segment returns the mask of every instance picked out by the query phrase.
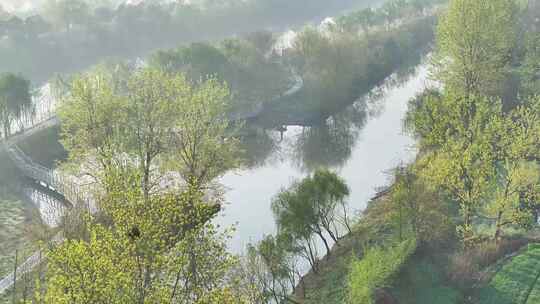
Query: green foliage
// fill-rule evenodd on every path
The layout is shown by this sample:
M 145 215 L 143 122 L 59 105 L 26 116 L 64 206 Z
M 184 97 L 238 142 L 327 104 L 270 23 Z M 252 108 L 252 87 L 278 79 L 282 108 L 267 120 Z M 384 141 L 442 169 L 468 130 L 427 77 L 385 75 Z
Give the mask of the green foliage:
M 52 24 L 59 30 L 65 30 L 69 32 L 74 24 L 84 24 L 90 17 L 90 9 L 87 3 L 83 0 L 47 0 L 44 6 L 44 14 L 48 21 Z
M 537 159 L 538 152 L 536 143 L 540 135 L 538 122 L 538 103 L 536 99 L 529 100 L 523 105 L 507 113 L 503 111 L 501 103 L 484 97 L 455 97 L 451 91 L 445 97 L 436 92 L 429 92 L 412 101 L 406 123 L 409 130 L 418 137 L 421 149 L 426 152 L 419 163 L 426 181 L 431 185 L 446 191 L 460 206 L 464 221 L 459 231 L 465 239 L 472 236 L 472 217 L 478 212 L 482 213 L 495 221 L 498 228 L 495 237 L 499 237 L 503 226 L 512 225 L 526 225 L 532 221 L 532 211 L 536 208 L 532 202 L 537 194 L 538 179 L 534 164 L 530 161 Z
M 303 90 L 291 97 L 284 99 L 280 102 L 270 106 L 268 119 L 274 122 L 285 121 L 296 124 L 310 124 L 314 121 L 322 122 L 329 116 L 335 113 L 344 106 L 350 104 L 360 96 L 367 93 L 375 86 L 380 84 L 391 74 L 419 63 L 423 54 L 429 49 L 429 43 L 433 40 L 435 16 L 428 16 L 406 22 L 390 31 L 378 29 L 372 33 L 369 39 L 361 35 L 338 31 L 320 31 L 313 27 L 307 27 L 299 33 L 294 42 L 293 49 L 287 54 L 304 81 Z
M 415 18 L 422 15 L 425 9 L 432 6 L 437 3 L 443 1 L 435 0 L 390 0 L 385 2 L 381 7 L 375 9 L 371 8 L 362 9 L 339 17 L 336 20 L 337 30 L 353 34 L 357 34 L 360 29 L 367 35 L 371 29 L 378 26 L 387 25 L 397 20 Z
M 495 174 L 496 148 L 494 147 L 496 134 L 492 126 L 495 121 L 502 118 L 502 108 L 500 103 L 490 101 L 486 98 L 461 98 L 452 96 L 433 99 L 428 98 L 425 107 L 412 114 L 415 120 L 414 130 L 429 130 L 420 138 L 420 146 L 429 151 L 420 162 L 424 177 L 429 184 L 445 191 L 459 204 L 463 219 L 463 223 L 459 231 L 464 240 L 469 240 L 472 236 L 472 216 L 483 203 L 487 192 L 490 188 L 490 182 Z M 426 125 L 427 121 L 433 125 Z
M 382 215 L 391 223 L 395 223 L 394 228 L 397 232 L 398 239 L 402 240 L 411 236 L 418 240 L 418 244 L 435 246 L 439 242 L 445 242 L 452 237 L 453 233 L 454 224 L 451 218 L 452 212 L 445 200 L 438 194 L 427 186 L 413 167 L 396 168 L 394 182 L 390 190 L 389 198 L 384 202 L 380 202 L 381 208 L 385 208 Z
M 203 193 L 192 187 L 180 193 L 167 193 L 146 197 L 141 189 L 133 185 L 140 184 L 142 178 L 134 171 L 119 170 L 112 173 L 107 181 L 109 192 L 100 198 L 103 211 L 101 218 L 89 218 L 88 238 L 69 240 L 49 251 L 46 277 L 47 289 L 44 294 L 37 293 L 36 297 L 48 303 L 161 303 L 166 302 L 207 304 L 232 303 L 231 297 L 236 298 L 237 303 L 244 303 L 241 294 L 232 296 L 234 281 L 228 275 L 236 260 L 226 249 L 227 235 L 220 233 L 209 223 L 215 214 L 216 206 L 203 198 Z
M 540 68 L 540 34 L 536 33 L 529 33 L 526 35 L 525 50 L 525 57 L 519 71 L 521 78 L 521 90 L 523 95 L 528 96 L 536 95 L 540 92 L 538 88 L 540 87 L 540 78 L 538 75 Z
M 538 269 L 540 264 L 540 247 L 536 244 L 531 244 L 524 253 L 514 257 L 499 270 L 488 285 L 480 290 L 477 303 L 482 304 L 532 303 L 536 303 L 534 294 L 529 298 L 532 290 L 537 286 L 539 273 Z
M 238 123 L 230 122 L 226 114 L 229 108 L 229 91 L 226 86 L 215 79 L 211 79 L 187 91 L 187 97 L 180 99 L 177 109 L 173 137 L 173 145 L 168 158 L 172 163 L 172 168 L 180 173 L 185 180 L 191 180 L 201 185 L 207 185 L 226 172 L 239 166 L 239 155 L 237 135 Z
M 401 269 L 408 260 L 411 255 L 416 251 L 416 239 L 401 242 L 394 247 L 386 248 L 374 248 L 367 250 L 362 259 L 353 261 L 351 267 L 352 268 L 348 282 L 349 290 L 348 303 L 355 304 L 370 304 L 374 303 L 374 298 L 375 292 L 379 289 L 384 288 L 389 286 L 390 282 Z
M 59 109 L 59 115 L 63 121 L 62 130 L 62 143 L 69 153 L 71 165 L 94 177 L 99 181 L 103 181 L 101 174 L 106 173 L 109 167 L 125 163 L 127 160 L 137 163 L 143 177 L 143 188 L 147 194 L 158 184 L 160 174 L 155 170 L 160 169 L 164 172 L 177 171 L 185 181 L 196 183 L 202 188 L 228 169 L 237 166 L 237 141 L 233 136 L 236 128 L 226 117 L 228 106 L 229 90 L 223 85 L 212 78 L 197 85 L 190 84 L 182 74 L 171 75 L 157 69 L 148 68 L 132 73 L 128 79 L 101 70 L 78 77 L 73 82 L 71 92 Z M 84 166 L 90 160 L 95 161 L 97 166 Z
M 169 72 L 174 72 L 183 71 L 192 79 L 196 81 L 213 75 L 222 78 L 225 76 L 229 64 L 226 57 L 222 54 L 220 50 L 206 43 L 194 43 L 189 47 L 181 48 L 177 50 L 167 51 L 159 51 L 150 58 L 151 65 L 162 68 Z
M 263 303 L 287 303 L 291 293 L 297 286 L 298 281 L 301 277 L 298 262 L 293 249 L 290 246 L 292 245 L 289 237 L 281 234 L 275 237 L 270 235 L 266 236 L 256 245 L 248 245 L 248 251 L 247 258 L 249 262 L 248 266 L 251 271 L 250 275 L 252 276 L 260 294 L 261 294 Z
M 497 94 L 506 72 L 511 59 L 511 53 L 515 45 L 515 23 L 517 8 L 513 0 L 451 0 L 448 9 L 441 19 L 439 24 L 437 36 L 437 50 L 434 62 L 434 69 L 436 77 L 445 85 L 445 89 L 451 91 L 455 94 L 467 96 L 471 94 Z
M 324 243 L 328 253 L 330 253 L 330 245 L 324 234 L 327 233 L 334 242 L 338 242 L 340 237 L 339 222 L 339 211 L 338 207 L 343 206 L 344 213 L 346 210 L 344 200 L 349 194 L 349 189 L 342 179 L 334 173 L 324 169 L 319 169 L 312 175 L 292 185 L 288 190 L 284 190 L 278 194 L 272 203 L 272 207 L 280 233 L 284 233 L 289 235 L 295 240 L 304 239 L 310 240 L 314 235 L 318 236 Z M 311 262 L 316 262 L 312 257 Z

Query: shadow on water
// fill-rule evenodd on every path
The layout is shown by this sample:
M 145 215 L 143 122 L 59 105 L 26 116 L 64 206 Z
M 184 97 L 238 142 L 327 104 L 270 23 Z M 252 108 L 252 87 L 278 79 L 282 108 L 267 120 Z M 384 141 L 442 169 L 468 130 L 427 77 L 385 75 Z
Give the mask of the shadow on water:
M 245 164 L 250 169 L 259 168 L 269 163 L 281 160 L 285 158 L 292 158 L 295 166 L 303 172 L 311 172 L 319 167 L 340 168 L 349 160 L 362 131 L 368 120 L 379 116 L 384 110 L 385 97 L 390 90 L 401 87 L 417 74 L 419 66 L 401 70 L 390 77 L 381 85 L 376 87 L 366 94 L 356 99 L 353 103 L 343 107 L 335 113 L 325 118 L 319 118 L 301 126 L 285 125 L 277 128 L 263 127 L 251 123 L 249 135 L 242 138 L 242 148 L 244 152 Z M 283 133 L 291 129 L 297 129 L 294 136 L 284 140 Z

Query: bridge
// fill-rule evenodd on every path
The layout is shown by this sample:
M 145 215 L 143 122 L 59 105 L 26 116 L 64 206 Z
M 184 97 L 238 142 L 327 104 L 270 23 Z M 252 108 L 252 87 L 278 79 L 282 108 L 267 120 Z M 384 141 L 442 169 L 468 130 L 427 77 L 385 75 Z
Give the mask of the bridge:
M 38 184 L 45 189 L 55 193 L 71 206 L 80 205 L 89 206 L 90 202 L 87 195 L 82 191 L 74 181 L 74 178 L 60 173 L 45 167 L 35 162 L 20 149 L 17 144 L 27 138 L 43 130 L 59 125 L 60 121 L 51 110 L 48 115 L 40 115 L 41 120 L 33 121 L 25 126 L 20 123 L 20 128 L 17 133 L 0 143 L 0 151 L 3 150 L 8 156 L 18 170 L 27 178 Z M 17 266 L 16 270 L 0 280 L 0 294 L 2 294 L 15 285 L 16 280 L 17 280 L 33 270 L 39 264 L 43 261 L 44 253 L 42 250 L 38 250 L 29 257 L 23 262 Z M 59 244 L 63 241 L 62 233 L 59 233 L 52 238 L 51 242 Z M 25 192 L 25 196 L 30 196 L 31 194 Z M 45 194 L 40 197 L 44 198 Z
M 19 141 L 42 129 L 50 127 L 52 123 L 57 123 L 55 117 L 32 128 L 1 143 L 1 150 L 4 150 L 15 165 L 25 177 L 40 185 L 42 187 L 57 194 L 63 201 L 68 203 L 68 207 L 80 205 L 89 208 L 90 204 L 89 196 L 79 189 L 78 185 L 74 182 L 72 177 L 67 176 L 36 163 L 21 150 L 17 145 Z M 0 294 L 2 294 L 13 286 L 17 279 L 32 271 L 44 258 L 44 254 L 42 250 L 38 250 L 17 267 L 16 273 L 14 271 L 0 280 Z M 52 238 L 51 242 L 58 244 L 64 240 L 61 232 Z M 41 198 L 43 199 L 47 196 L 42 193 Z M 30 198 L 30 192 L 24 194 Z M 56 211 L 61 213 L 61 210 Z

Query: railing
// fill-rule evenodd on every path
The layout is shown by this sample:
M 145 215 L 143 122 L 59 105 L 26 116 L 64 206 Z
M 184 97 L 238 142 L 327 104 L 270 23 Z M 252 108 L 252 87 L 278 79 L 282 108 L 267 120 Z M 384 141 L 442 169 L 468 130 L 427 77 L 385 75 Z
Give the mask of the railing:
M 20 149 L 17 145 L 21 140 L 52 126 L 56 125 L 60 122 L 54 114 L 49 116 L 42 116 L 40 120 L 28 128 L 23 129 L 13 136 L 1 143 L 2 146 L 13 163 L 21 172 L 24 176 L 34 180 L 53 191 L 63 196 L 72 206 L 81 205 L 88 207 L 90 204 L 90 199 L 86 194 L 79 190 L 78 185 L 74 182 L 72 177 L 61 174 L 39 164 L 35 162 Z M 0 295 L 15 285 L 15 280 L 21 278 L 26 274 L 32 271 L 35 267 L 41 263 L 44 257 L 44 252 L 41 249 L 33 254 L 21 264 L 17 266 L 16 270 L 0 280 Z M 58 233 L 51 241 L 58 244 L 64 241 L 62 233 Z
M 13 272 L 8 275 L 0 280 L 0 294 L 2 294 L 10 288 L 15 284 L 15 278 L 20 279 L 26 274 L 31 272 L 34 268 L 42 262 L 44 258 L 44 254 L 43 250 L 39 250 L 33 254 L 28 258 L 21 264 L 17 266 L 17 271 L 15 277 L 15 272 Z M 52 242 L 58 244 L 62 242 L 63 238 L 61 232 L 52 239 Z

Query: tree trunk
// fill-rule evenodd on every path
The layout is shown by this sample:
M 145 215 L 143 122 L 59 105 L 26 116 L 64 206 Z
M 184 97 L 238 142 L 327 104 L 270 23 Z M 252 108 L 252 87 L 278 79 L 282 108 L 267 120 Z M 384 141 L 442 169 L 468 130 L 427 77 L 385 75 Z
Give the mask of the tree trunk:
M 313 269 L 314 273 L 318 273 L 318 271 L 316 263 L 316 259 L 311 245 L 310 240 L 305 240 L 309 243 L 307 243 L 308 253 L 308 260 L 311 265 L 312 269 Z
M 497 215 L 496 226 L 496 230 L 494 235 L 494 239 L 497 243 L 499 242 L 502 235 L 502 222 L 501 224 L 502 218 L 502 211 L 499 211 Z
M 327 241 L 324 237 L 322 233 L 323 232 L 316 232 L 316 233 L 320 238 L 322 240 L 327 251 L 327 255 L 330 256 L 331 254 L 331 250 L 329 245 Z

